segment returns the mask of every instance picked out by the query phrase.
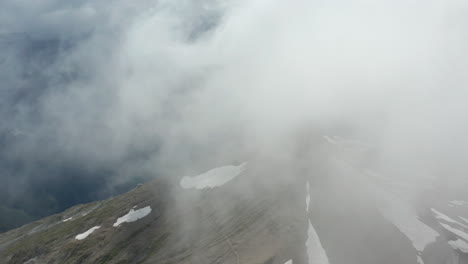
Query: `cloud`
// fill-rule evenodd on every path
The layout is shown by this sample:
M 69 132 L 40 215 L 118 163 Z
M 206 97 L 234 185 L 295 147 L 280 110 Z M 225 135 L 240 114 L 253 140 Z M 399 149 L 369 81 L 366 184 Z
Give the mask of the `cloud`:
M 7 143 L 12 154 L 29 159 L 40 154 L 49 159 L 71 160 L 87 166 L 111 166 L 123 174 L 133 174 L 133 169 L 178 175 L 198 166 L 235 160 L 255 153 L 275 153 L 291 158 L 294 152 L 291 136 L 303 131 L 313 131 L 317 135 L 329 133 L 360 140 L 374 146 L 377 154 L 372 164 L 397 175 L 434 178 L 443 170 L 466 169 L 461 160 L 467 149 L 465 111 L 467 51 L 466 18 L 462 15 L 467 6 L 463 1 L 300 1 L 134 1 L 115 1 L 112 5 L 99 1 L 49 1 L 5 1 L 0 5 L 2 42 L 1 65 L 3 83 L 1 87 L 3 130 L 21 129 L 27 135 Z M 6 45 L 12 41 L 21 45 Z

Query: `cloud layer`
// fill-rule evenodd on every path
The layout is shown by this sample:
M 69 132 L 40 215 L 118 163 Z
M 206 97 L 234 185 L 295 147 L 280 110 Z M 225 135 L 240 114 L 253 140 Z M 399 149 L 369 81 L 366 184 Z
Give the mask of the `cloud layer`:
M 254 153 L 267 153 L 285 158 L 292 158 L 298 135 L 303 131 L 317 135 L 330 134 L 358 140 L 373 146 L 375 157 L 370 165 L 399 176 L 431 179 L 462 174 L 466 169 L 463 159 L 467 153 L 467 111 L 464 100 L 468 94 L 466 69 L 468 65 L 466 3 L 458 0 L 404 1 L 301 1 L 215 1 L 113 1 L 63 1 L 46 0 L 31 2 L 7 0 L 0 3 L 0 113 L 4 161 L 20 162 L 25 183 L 32 178 L 49 176 L 34 174 L 35 169 L 45 163 L 72 164 L 87 168 L 111 169 L 116 179 L 139 173 L 181 175 L 196 168 L 241 159 Z M 16 170 L 4 169 L 4 175 Z

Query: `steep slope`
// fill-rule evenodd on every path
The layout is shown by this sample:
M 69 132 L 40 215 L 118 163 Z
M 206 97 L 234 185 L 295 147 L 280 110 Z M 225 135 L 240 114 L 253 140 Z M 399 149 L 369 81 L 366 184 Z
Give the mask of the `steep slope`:
M 307 224 L 305 214 L 304 190 L 291 191 L 291 185 L 281 187 L 264 185 L 262 181 L 246 181 L 245 173 L 218 188 L 209 189 L 185 189 L 163 180 L 158 180 L 138 187 L 126 194 L 103 201 L 74 207 L 58 215 L 54 215 L 4 234 L 0 236 L 0 258 L 6 263 L 282 263 L 293 258 L 297 264 L 305 259 L 305 238 Z M 152 211 L 140 218 L 114 226 L 119 219 L 131 211 L 149 207 Z
M 467 230 L 463 223 L 463 216 L 467 216 L 468 212 L 464 199 L 466 200 L 465 185 L 461 184 L 451 189 L 426 181 L 413 182 L 411 178 L 390 177 L 373 171 L 365 166 L 359 166 L 357 162 L 352 162 L 352 158 L 356 152 L 368 148 L 365 144 L 354 141 L 347 141 L 338 137 L 328 137 L 324 140 L 331 146 L 328 150 L 329 159 L 321 159 L 321 165 L 317 164 L 313 172 L 307 173 L 311 180 L 311 218 L 323 245 L 328 254 L 331 263 L 337 264 L 392 263 L 457 264 L 468 263 L 465 248 L 468 236 L 465 236 Z M 440 208 L 453 217 L 434 212 L 434 208 Z M 312 177 L 317 171 L 321 172 L 319 177 Z M 415 195 L 423 191 L 423 195 Z
M 453 198 L 450 192 L 429 188 L 420 203 L 416 203 L 410 198 L 414 189 L 411 183 L 397 180 L 356 166 L 343 155 L 345 145 L 336 138 L 327 137 L 312 151 L 302 151 L 293 162 L 265 157 L 258 157 L 246 163 L 213 169 L 196 176 L 177 179 L 160 179 L 138 186 L 128 193 L 102 201 L 73 207 L 63 212 L 0 235 L 0 263 L 40 264 L 49 263 L 145 263 L 172 264 L 179 263 L 204 264 L 214 263 L 241 264 L 372 264 L 378 263 L 421 264 L 468 264 L 468 201 Z

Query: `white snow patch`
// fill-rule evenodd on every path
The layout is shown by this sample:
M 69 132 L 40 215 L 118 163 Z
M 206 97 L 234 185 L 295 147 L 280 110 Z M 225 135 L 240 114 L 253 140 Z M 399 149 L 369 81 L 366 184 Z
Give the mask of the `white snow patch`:
M 384 217 L 391 222 L 404 234 L 410 239 L 414 247 L 417 251 L 422 252 L 427 245 L 435 241 L 440 234 L 419 220 L 416 212 L 403 197 L 396 193 L 389 192 L 384 194 L 389 205 L 379 209 Z
M 424 262 L 420 256 L 418 254 L 417 259 L 417 264 L 424 264 Z
M 460 216 L 458 217 L 466 223 L 468 223 L 468 219 Z
M 411 241 L 413 246 L 418 252 L 422 252 L 427 245 L 436 241 L 436 239 L 440 234 L 419 220 L 418 214 L 412 205 L 413 203 L 415 190 L 421 189 L 421 186 L 400 180 L 395 179 L 373 171 L 367 170 L 366 174 L 369 178 L 369 190 L 374 191 L 375 198 L 379 206 L 378 208 L 383 217 L 393 224 Z
M 134 222 L 148 215 L 152 210 L 150 206 L 149 206 L 136 210 L 131 209 L 127 214 L 117 219 L 116 223 L 114 223 L 113 227 L 117 227 L 123 223 L 128 222 Z
M 446 224 L 440 223 L 442 226 L 443 227 L 450 232 L 468 241 L 468 234 L 462 231 L 452 227 Z
M 457 241 L 450 241 L 448 242 L 453 249 L 463 251 L 461 252 L 468 253 L 468 243 L 460 239 L 455 240 Z
M 86 238 L 92 233 L 96 230 L 100 228 L 100 226 L 97 226 L 93 227 L 85 232 L 76 236 L 75 239 L 80 240 L 82 240 Z
M 22 264 L 35 264 L 37 260 L 37 257 L 33 257 L 35 258 L 30 259 L 27 261 Z
M 449 201 L 449 206 L 464 206 L 468 207 L 468 202 L 459 200 L 452 200 L 454 201 Z
M 192 189 L 190 188 L 198 189 L 211 188 L 221 186 L 228 182 L 234 178 L 239 175 L 244 171 L 246 167 L 246 163 L 245 162 L 238 166 L 233 165 L 216 168 L 204 173 L 197 176 L 192 177 L 188 176 L 183 177 L 180 182 L 180 186 L 185 189 Z
M 433 208 L 431 208 L 431 210 L 437 219 L 444 220 L 444 221 L 457 224 L 466 228 L 468 228 L 468 226 L 461 223 L 455 220 L 440 212 Z
M 308 255 L 309 264 L 329 264 L 329 262 L 327 254 L 320 241 L 320 239 L 316 231 L 312 225 L 309 219 L 308 234 L 308 238 L 306 242 L 307 253 Z
M 422 252 L 427 245 L 435 241 L 439 234 L 428 226 L 426 225 L 418 219 L 417 220 L 417 215 L 407 214 L 399 216 L 395 215 L 386 215 L 384 211 L 384 216 L 388 219 L 404 234 L 410 239 L 415 249 Z
M 73 217 L 70 217 L 66 219 L 61 222 L 66 222 L 73 219 Z
M 293 264 L 292 260 L 288 260 L 288 261 L 283 264 Z
M 323 138 L 329 143 L 337 145 L 335 144 L 337 144 L 336 139 L 335 141 L 332 137 L 325 135 L 323 135 Z
M 307 251 L 309 263 L 318 264 L 330 264 L 324 248 L 321 243 L 318 235 L 316 231 L 312 225 L 309 218 L 308 234 L 308 238 L 306 242 Z M 310 194 L 310 186 L 307 180 L 306 187 L 307 192 L 306 201 L 306 212 L 309 212 Z M 292 264 L 292 259 L 291 261 L 284 264 Z

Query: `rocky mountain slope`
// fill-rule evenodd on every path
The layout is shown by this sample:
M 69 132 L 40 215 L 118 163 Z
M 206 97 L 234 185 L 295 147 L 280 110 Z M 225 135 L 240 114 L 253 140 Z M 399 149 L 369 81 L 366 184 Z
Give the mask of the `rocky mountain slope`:
M 305 247 L 305 201 L 298 199 L 305 194 L 291 196 L 285 187 L 275 188 L 264 187 L 254 188 L 239 177 L 220 188 L 203 190 L 191 189 L 185 190 L 174 184 L 159 180 L 140 186 L 126 194 L 103 201 L 74 207 L 58 215 L 54 215 L 4 234 L 0 238 L 0 259 L 5 263 L 267 263 L 272 261 L 278 252 L 285 251 L 274 263 L 278 263 L 279 259 L 292 258 L 295 253 L 291 253 L 287 248 L 298 249 Z M 131 211 L 136 212 L 146 208 L 152 208 L 148 214 L 133 222 L 124 222 L 117 226 L 118 219 Z M 288 202 L 297 199 L 294 206 Z M 97 227 L 86 235 L 93 227 Z M 77 239 L 80 234 L 82 239 Z
M 0 235 L 0 263 L 40 264 L 49 263 L 154 263 L 162 264 L 185 263 L 202 264 L 217 263 L 248 264 L 329 264 L 421 263 L 430 264 L 455 264 L 468 263 L 468 203 L 463 200 L 451 200 L 450 196 L 429 188 L 425 195 L 433 199 L 423 199 L 425 203 L 413 203 L 410 199 L 413 187 L 410 183 L 395 180 L 371 171 L 366 171 L 350 163 L 340 153 L 346 153 L 347 143 L 335 138 L 326 138 L 321 144 L 327 149 L 326 158 L 316 158 L 313 153 L 301 153 L 293 166 L 288 162 L 266 158 L 257 158 L 246 163 L 217 168 L 195 177 L 187 177 L 175 180 L 162 178 L 139 186 L 125 194 L 102 201 L 73 207 L 60 214 L 51 216 Z

